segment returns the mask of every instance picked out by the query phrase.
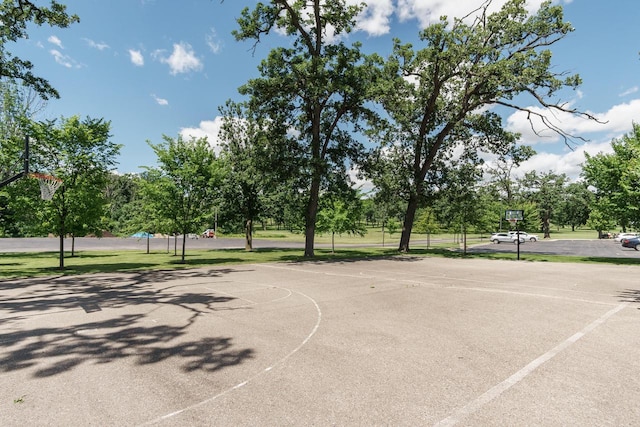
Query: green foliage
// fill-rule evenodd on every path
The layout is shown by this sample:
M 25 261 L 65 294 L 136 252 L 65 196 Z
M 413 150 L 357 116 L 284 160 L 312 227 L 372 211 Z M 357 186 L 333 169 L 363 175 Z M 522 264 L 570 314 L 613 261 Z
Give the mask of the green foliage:
M 557 174 L 551 171 L 544 173 L 539 173 L 534 171 L 526 173 L 521 182 L 526 199 L 535 203 L 538 209 L 538 217 L 541 223 L 545 239 L 550 237 L 550 225 L 552 221 L 561 218 L 562 202 L 568 180 L 566 174 Z
M 389 235 L 392 236 L 399 231 L 401 227 L 401 223 L 397 220 L 394 218 L 389 218 L 386 223 L 386 228 Z
M 318 214 L 317 232 L 322 233 L 331 233 L 332 237 L 332 251 L 335 251 L 334 241 L 335 235 L 350 234 L 364 236 L 367 230 L 363 223 L 361 222 L 363 205 L 358 195 L 354 193 L 352 198 L 345 200 L 331 200 L 323 201 L 322 206 Z
M 348 47 L 340 36 L 352 31 L 361 6 L 347 6 L 344 0 L 308 4 L 299 1 L 273 0 L 266 3 L 258 3 L 253 11 L 246 7 L 238 20 L 239 28 L 234 34 L 238 40 L 255 40 L 257 44 L 263 36 L 275 29 L 283 30 L 291 37 L 287 47 L 274 48 L 259 66 L 261 77 L 251 80 L 239 90 L 249 97 L 248 107 L 259 117 L 270 124 L 269 140 L 272 145 L 271 151 L 287 161 L 273 162 L 271 168 L 285 168 L 298 190 L 306 192 L 305 223 L 305 255 L 313 256 L 313 246 L 320 193 L 328 191 L 332 177 L 345 179 L 349 161 L 356 161 L 363 149 L 361 144 L 353 135 L 353 127 L 357 127 L 362 118 L 372 114 L 363 105 L 369 93 L 369 85 L 376 75 L 376 57 L 367 57 L 361 53 L 359 43 Z M 330 32 L 334 39 L 327 39 Z
M 181 260 L 185 261 L 185 250 L 186 236 L 195 231 L 199 233 L 201 228 L 211 221 L 217 200 L 217 194 L 223 174 L 222 168 L 206 138 L 192 138 L 186 141 L 180 136 L 174 139 L 163 135 L 163 142 L 156 145 L 149 143 L 158 158 L 159 168 L 149 168 L 142 186 L 143 202 L 138 218 L 141 224 L 146 221 L 146 230 L 153 229 L 169 232 L 177 232 L 183 235 Z
M 119 153 L 120 146 L 110 141 L 110 123 L 101 119 L 87 118 L 83 120 L 76 116 L 69 118 L 62 118 L 59 123 L 55 120 L 31 123 L 29 131 L 35 141 L 31 150 L 33 162 L 37 169 L 49 172 L 63 181 L 62 186 L 58 189 L 50 202 L 39 202 L 43 205 L 39 211 L 43 225 L 47 230 L 60 237 L 60 269 L 64 268 L 63 248 L 63 239 L 67 234 L 73 237 L 84 236 L 90 233 L 101 235 L 105 210 L 107 203 L 104 192 L 109 172 L 116 163 L 116 158 Z
M 436 214 L 433 208 L 428 207 L 418 210 L 416 215 L 416 219 L 413 231 L 419 233 L 426 234 L 424 233 L 430 234 L 439 232 L 440 226 L 437 220 Z
M 0 5 L 0 16 L 2 16 L 2 24 L 0 28 L 0 78 L 4 77 L 22 81 L 25 85 L 33 89 L 45 100 L 51 97 L 59 98 L 59 93 L 44 79 L 33 74 L 33 64 L 29 61 L 12 55 L 7 48 L 8 43 L 28 38 L 27 27 L 30 23 L 40 26 L 47 25 L 52 27 L 65 28 L 79 20 L 78 15 L 69 15 L 66 11 L 66 6 L 56 1 L 51 1 L 48 7 L 38 6 L 36 1 L 22 0 L 1 0 Z
M 480 16 L 471 23 L 457 19 L 451 24 L 445 18 L 421 32 L 420 39 L 423 47 L 415 51 L 412 45 L 396 40 L 393 52 L 384 65 L 384 76 L 377 88 L 377 98 L 389 116 L 388 122 L 378 121 L 373 124 L 372 133 L 383 145 L 374 154 L 374 166 L 369 169 L 375 184 L 379 184 L 375 163 L 390 163 L 407 201 L 404 229 L 399 249 L 407 252 L 416 209 L 422 204 L 420 199 L 427 192 L 423 188 L 430 173 L 440 169 L 459 146 L 505 155 L 512 149 L 517 137 L 503 130 L 500 117 L 484 106 L 496 105 L 527 112 L 532 120 L 537 118 L 553 131 L 567 138 L 571 136 L 552 124 L 536 109 L 521 106 L 530 101 L 522 96 L 531 95 L 534 102 L 548 109 L 591 117 L 587 114 L 568 108 L 566 103 L 553 103 L 546 101 L 562 88 L 575 88 L 580 82 L 579 77 L 552 72 L 550 46 L 572 31 L 571 25 L 563 21 L 562 8 L 545 2 L 534 16 L 527 13 L 524 0 L 510 0 L 496 13 L 487 13 L 491 2 L 484 3 L 479 10 Z

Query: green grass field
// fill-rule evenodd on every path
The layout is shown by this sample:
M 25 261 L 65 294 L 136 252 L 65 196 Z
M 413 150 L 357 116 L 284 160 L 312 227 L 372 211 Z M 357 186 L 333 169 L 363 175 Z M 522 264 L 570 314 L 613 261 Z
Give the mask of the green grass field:
M 430 236 L 427 244 L 427 235 L 413 235 L 410 255 L 406 255 L 398 253 L 399 232 L 392 236 L 385 235 L 384 240 L 385 245 L 372 247 L 367 245 L 383 243 L 382 234 L 379 230 L 373 230 L 364 237 L 343 235 L 334 237 L 336 245 L 354 245 L 349 247 L 337 246 L 334 254 L 328 247 L 316 248 L 314 259 L 304 258 L 302 249 L 262 249 L 249 252 L 240 249 L 228 250 L 187 250 L 185 263 L 180 263 L 180 257 L 164 251 L 153 251 L 148 254 L 144 251 L 129 250 L 115 251 L 87 251 L 79 252 L 72 258 L 68 252 L 65 258 L 65 269 L 61 271 L 58 267 L 58 252 L 22 253 L 0 253 L 0 277 L 5 279 L 55 275 L 69 275 L 95 273 L 130 272 L 141 270 L 169 270 L 213 266 L 233 265 L 251 263 L 304 261 L 327 262 L 339 260 L 381 257 L 423 256 L 440 257 L 470 257 L 477 258 L 514 260 L 513 254 L 504 253 L 480 254 L 463 254 L 461 250 L 461 239 L 460 235 L 444 234 L 435 234 Z M 546 262 L 581 262 L 588 263 L 637 264 L 637 260 L 633 259 L 601 258 L 597 259 L 590 257 L 528 254 L 520 257 L 522 261 Z M 263 239 L 304 242 L 304 235 L 277 230 L 258 230 L 255 235 L 255 239 Z M 577 231 L 563 230 L 551 233 L 553 239 L 587 239 L 596 238 L 594 230 L 583 230 Z M 467 245 L 488 241 L 488 235 L 467 235 Z M 316 244 L 331 244 L 331 235 L 320 235 L 316 237 Z

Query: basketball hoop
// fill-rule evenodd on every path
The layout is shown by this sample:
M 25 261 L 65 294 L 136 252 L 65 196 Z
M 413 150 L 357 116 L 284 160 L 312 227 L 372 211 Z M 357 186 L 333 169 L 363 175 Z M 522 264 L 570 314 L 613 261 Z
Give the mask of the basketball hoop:
M 30 173 L 29 175 L 30 177 L 38 180 L 41 194 L 41 198 L 44 200 L 51 200 L 57 189 L 62 185 L 63 181 L 59 178 L 50 175 L 39 173 Z
M 515 227 L 517 225 L 517 221 L 519 221 L 515 218 L 509 218 L 508 220 L 512 227 Z

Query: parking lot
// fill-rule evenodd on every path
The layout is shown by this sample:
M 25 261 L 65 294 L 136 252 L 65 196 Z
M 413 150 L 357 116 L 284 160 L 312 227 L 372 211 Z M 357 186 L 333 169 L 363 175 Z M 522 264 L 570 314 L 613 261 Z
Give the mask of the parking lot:
M 623 248 L 620 243 L 613 240 L 603 239 L 579 239 L 577 240 L 541 240 L 537 242 L 526 242 L 520 245 L 520 253 L 524 255 L 528 253 L 541 254 L 570 255 L 576 255 L 585 257 L 602 258 L 636 258 L 640 260 L 640 252 L 629 248 Z M 472 245 L 469 250 L 471 252 L 512 252 L 516 254 L 518 249 L 516 244 L 507 243 L 493 244 L 487 241 L 486 244 Z
M 560 264 L 402 256 L 387 260 L 267 264 L 186 270 L 73 276 L 0 281 L 0 426 L 49 425 L 165 425 L 170 426 L 307 425 L 481 426 L 492 425 L 637 425 L 640 421 L 640 358 L 640 286 L 636 285 L 640 267 L 603 264 Z

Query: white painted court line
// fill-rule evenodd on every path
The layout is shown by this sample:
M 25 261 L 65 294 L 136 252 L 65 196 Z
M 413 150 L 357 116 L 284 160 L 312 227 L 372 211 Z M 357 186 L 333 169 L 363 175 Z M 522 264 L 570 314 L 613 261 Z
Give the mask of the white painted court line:
M 322 319 L 322 312 L 318 304 L 314 299 L 303 293 L 296 291 L 292 291 L 285 288 L 277 288 L 280 289 L 285 289 L 290 292 L 295 293 L 304 297 L 311 301 L 315 307 L 317 312 L 317 318 L 316 323 L 311 331 L 301 343 L 282 358 L 266 368 L 247 379 L 217 394 L 206 399 L 173 412 L 141 424 L 141 426 L 153 425 L 185 412 L 202 406 L 210 403 L 248 384 L 257 378 L 272 370 L 277 366 L 282 364 L 287 360 L 294 355 L 308 343 L 318 330 Z
M 557 355 L 605 322 L 608 319 L 629 305 L 631 302 L 624 302 L 615 307 L 588 325 L 580 331 L 558 345 L 544 354 L 537 358 L 502 382 L 493 387 L 448 417 L 433 425 L 437 427 L 454 426 L 468 416 L 473 414 L 482 408 L 483 406 L 497 398 L 509 389 L 521 381 L 543 364 Z

